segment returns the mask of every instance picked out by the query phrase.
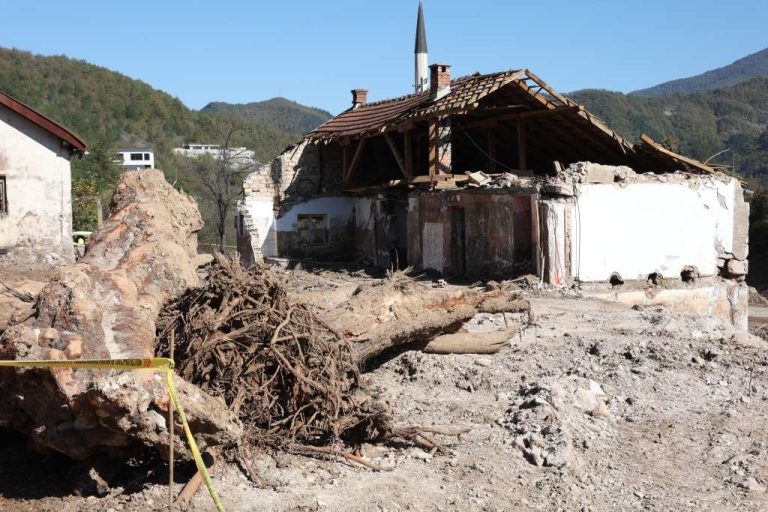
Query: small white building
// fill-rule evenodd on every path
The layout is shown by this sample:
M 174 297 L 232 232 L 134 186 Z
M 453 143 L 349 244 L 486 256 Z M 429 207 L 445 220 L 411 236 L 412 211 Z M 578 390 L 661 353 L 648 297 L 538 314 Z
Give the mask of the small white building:
M 241 164 L 256 164 L 254 151 L 249 150 L 245 147 L 234 147 L 224 148 L 217 144 L 189 143 L 191 144 L 185 144 L 181 147 L 172 149 L 174 153 L 185 157 L 196 158 L 205 155 L 209 155 L 216 159 L 227 157 Z
M 133 170 L 154 168 L 155 164 L 154 155 L 152 149 L 148 147 L 142 148 L 128 148 L 118 149 L 118 158 L 117 163 L 127 170 Z
M 52 253 L 67 259 L 75 257 L 72 242 L 72 216 L 70 160 L 83 154 L 86 146 L 80 138 L 63 126 L 4 93 L 0 91 L 0 251 L 7 252 L 19 247 L 26 247 L 45 253 Z

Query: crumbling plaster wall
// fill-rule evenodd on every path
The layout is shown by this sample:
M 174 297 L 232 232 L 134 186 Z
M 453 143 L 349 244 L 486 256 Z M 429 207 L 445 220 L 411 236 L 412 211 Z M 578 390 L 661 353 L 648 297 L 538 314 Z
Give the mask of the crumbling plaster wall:
M 275 222 L 275 229 L 279 254 L 291 257 L 320 257 L 342 255 L 351 253 L 354 249 L 355 209 L 355 199 L 347 196 L 318 197 L 288 207 Z M 297 226 L 300 215 L 322 215 L 325 219 L 325 228 L 327 235 L 327 243 L 315 246 L 305 246 L 298 237 Z
M 735 210 L 736 193 L 742 193 L 736 179 L 697 179 L 695 183 L 681 182 L 653 183 L 642 182 L 618 186 L 614 184 L 579 184 L 574 200 L 576 206 L 570 210 L 574 236 L 570 239 L 573 258 L 573 278 L 581 282 L 608 281 L 612 273 L 617 272 L 624 280 L 645 279 L 652 273 L 659 273 L 665 278 L 679 278 L 684 268 L 690 266 L 697 268 L 701 276 L 713 276 L 718 274 L 718 259 L 732 259 L 734 254 Z
M 465 275 L 473 277 L 509 278 L 526 271 L 531 273 L 535 266 L 534 254 L 535 238 L 533 231 L 532 211 L 534 200 L 532 195 L 503 192 L 468 191 L 412 192 L 408 199 L 408 264 L 450 275 L 462 274 L 458 263 L 452 224 L 452 209 L 463 209 L 464 223 L 464 243 L 459 242 L 459 251 L 463 247 Z
M 738 180 L 724 175 L 697 175 L 684 173 L 650 174 L 637 175 L 629 168 L 580 163 L 571 166 L 544 186 L 545 194 L 540 203 L 540 228 L 542 239 L 541 275 L 551 284 L 577 283 L 583 292 L 600 298 L 632 304 L 664 304 L 675 311 L 722 316 L 741 328 L 747 325 L 748 291 L 745 281 L 747 271 L 749 207 Z
M 338 229 L 351 230 L 350 219 L 354 215 L 348 200 L 338 197 L 342 179 L 341 149 L 337 146 L 321 146 L 305 140 L 287 149 L 271 161 L 247 176 L 243 184 L 244 198 L 237 207 L 243 221 L 245 237 L 238 237 L 238 248 L 244 261 L 261 261 L 264 257 L 325 255 L 337 250 L 346 250 L 348 244 L 341 244 L 343 236 Z M 300 246 L 291 232 L 295 228 L 297 217 L 300 213 L 328 215 L 329 243 L 321 247 L 308 248 Z
M 71 178 L 69 151 L 62 146 L 60 139 L 9 109 L 0 106 L 0 174 L 6 177 L 8 213 L 0 213 L 0 249 L 11 249 L 22 245 L 43 252 L 51 252 L 67 260 L 73 260 L 72 227 Z

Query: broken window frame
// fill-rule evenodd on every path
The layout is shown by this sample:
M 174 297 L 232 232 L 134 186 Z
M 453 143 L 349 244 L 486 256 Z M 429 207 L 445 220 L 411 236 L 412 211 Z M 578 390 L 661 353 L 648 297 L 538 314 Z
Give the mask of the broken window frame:
M 328 245 L 328 227 L 326 214 L 298 214 L 295 228 L 297 244 L 301 247 L 322 247 Z
M 4 175 L 0 175 L 0 215 L 4 215 L 8 214 L 7 188 L 7 177 Z
M 247 236 L 247 231 L 245 225 L 245 218 L 242 212 L 238 212 L 235 216 L 235 229 L 238 237 L 243 237 Z

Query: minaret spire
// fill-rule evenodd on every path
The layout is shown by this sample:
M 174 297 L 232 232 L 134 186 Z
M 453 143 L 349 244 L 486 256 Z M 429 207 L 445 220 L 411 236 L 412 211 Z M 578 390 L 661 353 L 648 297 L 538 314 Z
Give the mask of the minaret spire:
M 419 5 L 417 22 L 415 46 L 415 92 L 420 93 L 428 90 L 428 67 L 427 44 L 422 2 L 420 0 Z

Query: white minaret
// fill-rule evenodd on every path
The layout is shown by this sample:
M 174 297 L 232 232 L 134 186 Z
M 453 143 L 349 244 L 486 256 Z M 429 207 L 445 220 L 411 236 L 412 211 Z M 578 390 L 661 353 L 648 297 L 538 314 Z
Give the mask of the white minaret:
M 428 84 L 429 80 L 428 61 L 426 35 L 424 22 L 422 2 L 419 2 L 416 36 L 415 47 L 415 91 L 417 94 L 427 91 L 429 88 Z

